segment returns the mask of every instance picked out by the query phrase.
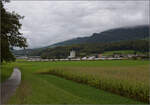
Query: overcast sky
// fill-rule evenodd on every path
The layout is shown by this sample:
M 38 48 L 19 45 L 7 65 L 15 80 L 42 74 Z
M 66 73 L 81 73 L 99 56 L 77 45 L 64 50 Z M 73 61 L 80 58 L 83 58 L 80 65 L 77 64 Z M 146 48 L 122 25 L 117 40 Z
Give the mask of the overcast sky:
M 29 46 L 28 48 L 34 48 L 41 47 L 53 44 L 62 41 L 78 37 L 89 36 L 93 34 L 91 33 L 98 33 L 108 29 L 126 26 L 131 26 L 148 24 L 149 18 L 149 5 L 148 1 L 128 1 L 124 2 L 118 1 L 84 1 L 12 1 L 9 3 L 7 3 L 6 7 L 8 11 L 14 11 L 25 17 L 22 21 L 21 21 L 23 25 L 21 31 L 26 38 Z

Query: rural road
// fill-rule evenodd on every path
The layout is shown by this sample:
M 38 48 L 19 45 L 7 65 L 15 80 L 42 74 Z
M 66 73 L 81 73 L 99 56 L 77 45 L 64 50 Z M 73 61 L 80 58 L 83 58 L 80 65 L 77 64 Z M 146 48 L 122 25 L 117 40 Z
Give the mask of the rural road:
M 9 78 L 8 77 L 8 81 L 7 79 L 4 83 L 0 84 L 1 85 L 1 89 L 0 94 L 1 94 L 0 103 L 2 104 L 6 103 L 11 96 L 15 93 L 16 89 L 20 83 L 21 81 L 21 73 L 19 69 L 18 68 L 14 68 L 13 72 Z

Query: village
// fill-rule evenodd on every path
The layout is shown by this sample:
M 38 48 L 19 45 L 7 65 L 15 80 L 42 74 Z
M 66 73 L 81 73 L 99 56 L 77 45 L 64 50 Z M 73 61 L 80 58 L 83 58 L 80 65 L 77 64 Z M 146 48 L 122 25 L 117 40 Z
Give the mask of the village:
M 71 52 L 70 50 L 70 54 L 67 58 L 63 59 L 43 59 L 39 56 L 26 56 L 28 55 L 24 56 L 16 56 L 16 59 L 26 59 L 28 61 L 85 61 L 86 59 L 86 61 L 90 60 L 88 61 L 99 60 L 118 60 L 133 59 L 145 59 L 146 57 L 146 55 L 142 54 L 143 55 L 139 54 L 141 55 L 137 54 L 127 54 L 115 53 L 111 55 L 106 55 L 108 56 L 101 54 L 93 54 L 93 56 L 86 56 L 81 58 L 81 57 L 76 56 L 76 51 L 72 50 Z

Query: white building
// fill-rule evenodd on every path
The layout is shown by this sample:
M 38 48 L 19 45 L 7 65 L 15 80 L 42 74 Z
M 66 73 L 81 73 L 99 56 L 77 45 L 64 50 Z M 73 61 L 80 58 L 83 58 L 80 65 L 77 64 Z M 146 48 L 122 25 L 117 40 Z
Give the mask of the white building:
M 83 57 L 82 60 L 87 60 L 87 57 Z
M 95 58 L 95 56 L 92 56 L 87 59 L 89 60 L 94 60 Z
M 70 56 L 67 57 L 69 58 L 75 58 L 76 56 L 76 52 L 72 50 L 71 52 L 70 50 Z

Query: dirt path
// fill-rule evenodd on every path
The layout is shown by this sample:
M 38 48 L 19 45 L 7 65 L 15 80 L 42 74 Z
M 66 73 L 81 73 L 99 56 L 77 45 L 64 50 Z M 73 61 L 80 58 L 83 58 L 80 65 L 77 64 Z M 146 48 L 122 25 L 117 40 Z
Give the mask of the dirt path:
M 14 68 L 14 70 L 10 77 L 9 76 L 8 81 L 7 79 L 4 83 L 0 84 L 1 85 L 1 89 L 0 93 L 1 93 L 0 103 L 4 104 L 5 103 L 6 103 L 11 96 L 15 93 L 16 89 L 20 83 L 21 81 L 21 73 L 19 69 L 18 68 Z

